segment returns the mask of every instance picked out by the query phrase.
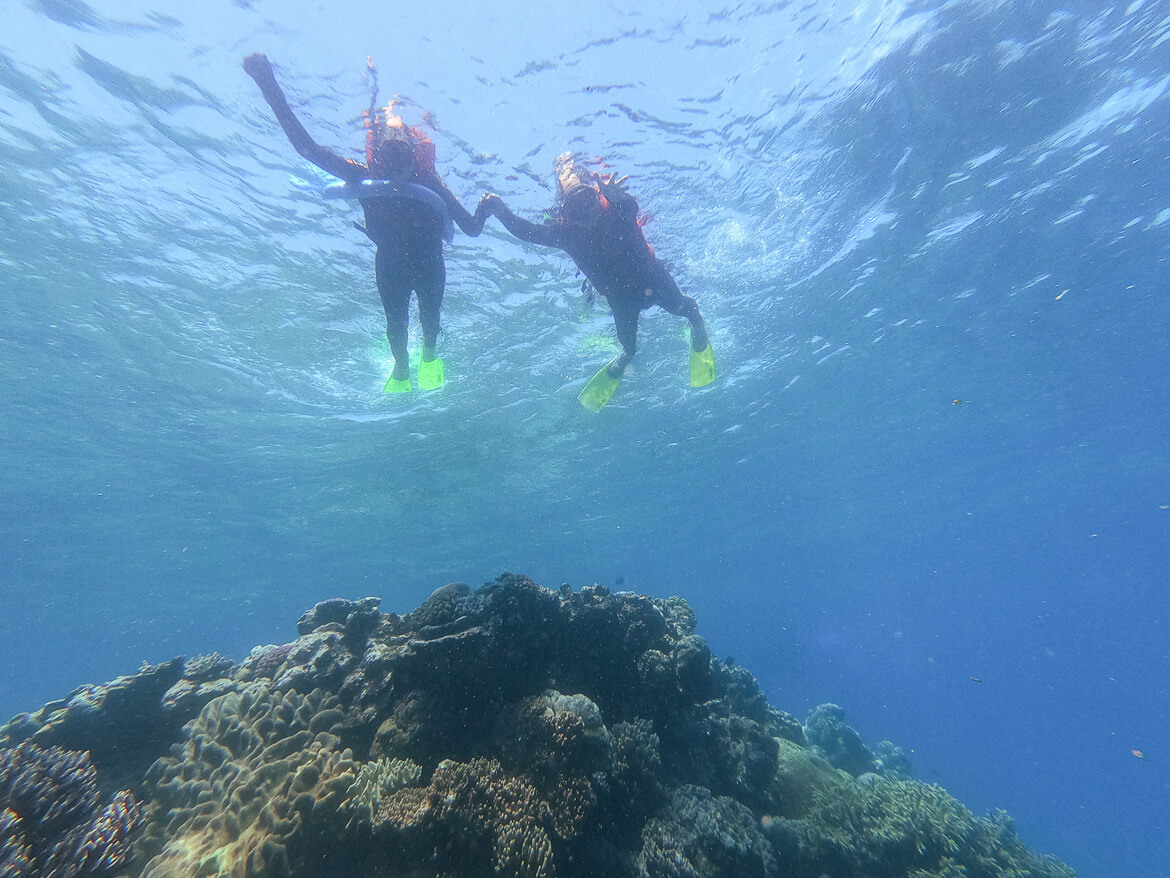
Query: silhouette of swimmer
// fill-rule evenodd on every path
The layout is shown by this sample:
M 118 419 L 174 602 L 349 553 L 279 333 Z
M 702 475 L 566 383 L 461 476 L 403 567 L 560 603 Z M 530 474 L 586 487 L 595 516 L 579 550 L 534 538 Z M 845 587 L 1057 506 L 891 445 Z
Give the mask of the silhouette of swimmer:
M 364 231 L 376 245 L 375 278 L 386 316 L 387 335 L 395 363 L 385 389 L 392 392 L 410 391 L 408 336 L 409 304 L 412 290 L 417 297 L 424 342 L 419 369 L 419 389 L 428 389 L 443 384 L 443 365 L 436 352 L 446 272 L 442 249 L 444 230 L 451 216 L 466 235 L 479 236 L 486 218 L 486 209 L 481 206 L 473 216 L 465 209 L 436 173 L 434 144 L 420 129 L 407 127 L 391 107 L 375 108 L 376 86 L 372 93 L 370 109 L 366 115 L 366 164 L 343 158 L 315 142 L 290 108 L 266 55 L 255 53 L 243 59 L 244 70 L 253 78 L 293 147 L 305 159 L 354 188 L 366 180 L 387 181 L 395 186 L 374 190 L 379 194 L 359 196 L 365 219 Z M 417 189 L 423 187 L 439 197 L 445 213 L 436 201 Z
M 567 253 L 609 304 L 622 352 L 596 375 L 580 398 L 583 404 L 597 412 L 611 397 L 627 365 L 635 357 L 638 321 L 641 311 L 655 305 L 689 320 L 691 332 L 690 378 L 692 386 L 705 386 L 715 379 L 715 367 L 707 330 L 695 298 L 683 294 L 663 262 L 657 258 L 640 230 L 638 201 L 624 189 L 625 178 L 617 179 L 615 174 L 600 176 L 582 167 L 568 152 L 556 160 L 557 198 L 546 222 L 538 224 L 517 217 L 496 194 L 485 194 L 477 211 L 495 215 L 512 235 L 525 242 L 557 248 Z

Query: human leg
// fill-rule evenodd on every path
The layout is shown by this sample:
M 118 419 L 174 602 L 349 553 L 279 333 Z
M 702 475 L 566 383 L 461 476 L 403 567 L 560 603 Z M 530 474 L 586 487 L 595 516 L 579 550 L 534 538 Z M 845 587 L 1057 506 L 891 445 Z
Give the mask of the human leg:
M 445 265 L 441 257 L 430 268 L 425 277 L 419 280 L 416 291 L 418 301 L 419 315 L 423 336 L 423 348 L 422 357 L 424 361 L 432 360 L 436 357 L 437 339 L 440 329 L 440 316 L 445 284 Z
M 422 279 L 419 280 L 416 292 L 418 298 L 420 322 L 423 335 L 423 347 L 418 368 L 418 384 L 420 390 L 431 390 L 442 386 L 445 380 L 444 362 L 437 356 L 437 338 L 440 328 L 440 317 L 445 278 L 445 270 L 443 262 L 440 257 Z
M 639 302 L 616 296 L 609 299 L 610 304 L 615 323 L 617 339 L 622 349 L 621 354 L 610 363 L 607 370 L 611 377 L 620 378 L 626 367 L 633 359 L 636 354 L 637 336 L 637 324 L 641 308 Z
M 691 297 L 682 295 L 683 307 L 679 313 L 689 321 L 691 328 L 691 341 L 692 349 L 697 352 L 705 350 L 709 345 L 709 337 L 705 326 L 705 322 L 698 307 L 696 300 Z
M 662 265 L 652 297 L 653 302 L 672 314 L 685 317 L 689 322 L 691 329 L 691 345 L 693 350 L 697 352 L 705 350 L 709 343 L 709 338 L 702 315 L 695 299 L 682 293 L 676 282 Z
M 682 293 L 677 284 L 662 265 L 657 287 L 651 300 L 670 313 L 684 316 L 691 325 L 691 348 L 689 362 L 689 374 L 690 382 L 693 387 L 703 387 L 715 381 L 715 362 L 704 320 L 695 299 Z
M 407 347 L 409 313 L 410 287 L 393 268 L 380 247 L 375 258 L 375 276 L 387 323 L 387 336 L 395 362 L 391 379 L 397 381 L 409 380 L 409 355 Z

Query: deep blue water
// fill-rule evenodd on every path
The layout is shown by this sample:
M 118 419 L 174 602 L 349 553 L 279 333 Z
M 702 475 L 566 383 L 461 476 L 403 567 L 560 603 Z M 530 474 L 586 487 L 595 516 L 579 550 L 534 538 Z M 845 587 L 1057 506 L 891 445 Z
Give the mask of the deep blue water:
M 1012 3 L 659 3 L 628 13 L 603 4 L 475 4 L 131 3 L 5 2 L 0 36 L 0 503 L 0 715 L 6 716 L 153 661 L 216 650 L 239 659 L 256 644 L 291 640 L 299 613 L 325 597 L 382 595 L 384 610 L 408 611 L 446 581 L 484 582 L 509 569 L 548 585 L 593 583 L 688 599 L 714 649 L 754 671 L 775 705 L 797 714 L 834 700 L 868 740 L 891 739 L 910 752 L 920 778 L 942 784 L 976 812 L 1006 808 L 1029 846 L 1060 856 L 1087 878 L 1170 875 L 1170 605 L 1170 306 L 1165 279 L 1170 239 L 1170 14 L 1164 4 Z M 441 173 L 469 207 L 488 189 L 534 219 L 549 205 L 552 158 L 569 148 L 625 171 L 651 220 L 646 235 L 708 317 L 721 376 L 708 390 L 688 388 L 683 322 L 658 310 L 643 315 L 637 369 L 599 416 L 578 406 L 576 392 L 613 351 L 610 317 L 583 297 L 565 257 L 516 245 L 498 228 L 450 246 L 442 348 L 450 381 L 439 393 L 383 396 L 388 358 L 369 245 L 349 224 L 355 213 L 294 189 L 289 176 L 306 173 L 238 63 L 251 50 L 267 51 L 310 130 L 328 146 L 359 156 L 367 54 L 378 63 L 383 99 L 400 92 L 411 123 L 430 113 Z

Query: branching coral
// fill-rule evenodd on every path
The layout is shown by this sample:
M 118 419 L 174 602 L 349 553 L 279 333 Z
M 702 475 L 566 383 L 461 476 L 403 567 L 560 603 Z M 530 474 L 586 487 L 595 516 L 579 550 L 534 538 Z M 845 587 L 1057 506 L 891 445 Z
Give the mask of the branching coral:
M 421 766 L 409 760 L 397 759 L 378 759 L 360 766 L 346 801 L 346 807 L 353 815 L 351 819 L 372 823 L 383 799 L 404 788 L 417 786 L 421 778 Z
M 15 748 L 0 750 L 0 876 L 42 875 L 48 878 L 76 878 L 108 875 L 130 861 L 133 837 L 142 822 L 142 808 L 127 790 L 118 793 L 103 806 L 98 788 L 97 772 L 86 753 L 38 746 L 28 741 Z
M 809 816 L 802 820 L 768 819 L 764 827 L 785 866 L 794 874 L 849 876 L 899 876 L 914 872 L 929 875 L 964 875 L 968 878 L 1006 878 L 1010 876 L 1037 878 L 1073 878 L 1073 872 L 1061 863 L 1032 855 L 1015 836 L 1014 830 L 997 819 L 977 818 L 942 789 L 929 783 L 876 778 L 870 783 L 847 783 L 817 789 Z
M 408 787 L 383 799 L 374 824 L 392 850 L 431 850 L 443 871 L 459 874 L 483 874 L 494 869 L 496 874 L 522 876 L 526 878 L 551 878 L 556 874 L 550 830 L 551 813 L 531 784 L 504 771 L 498 760 L 475 759 L 468 763 L 445 761 L 437 767 L 426 790 Z
M 31 849 L 25 840 L 20 824 L 20 817 L 12 810 L 5 808 L 0 811 L 0 878 L 17 878 L 30 874 L 33 867 L 33 855 Z

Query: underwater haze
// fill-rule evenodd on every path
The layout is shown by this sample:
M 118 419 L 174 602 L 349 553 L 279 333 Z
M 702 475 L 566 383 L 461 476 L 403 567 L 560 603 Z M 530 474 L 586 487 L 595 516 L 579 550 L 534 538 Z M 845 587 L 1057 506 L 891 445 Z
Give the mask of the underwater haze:
M 383 610 L 409 611 L 447 581 L 480 584 L 510 570 L 556 589 L 562 582 L 686 598 L 713 650 L 754 672 L 771 703 L 800 717 L 820 702 L 837 702 L 867 742 L 889 739 L 907 750 L 918 778 L 940 784 L 977 813 L 1006 809 L 1028 847 L 1060 856 L 1084 878 L 1170 877 L 1170 302 L 1170 8 L 1159 2 L 669 2 L 361 3 L 6 0 L 0 6 L 0 503 L 0 719 L 155 661 L 216 651 L 239 660 L 255 645 L 291 641 L 298 616 L 323 598 L 381 596 Z M 383 394 L 390 362 L 369 241 L 351 225 L 361 212 L 297 187 L 312 170 L 293 151 L 240 61 L 265 51 L 309 132 L 323 145 L 360 161 L 374 61 L 382 103 L 397 93 L 407 122 L 427 128 L 445 181 L 471 210 L 486 190 L 535 221 L 552 205 L 553 158 L 567 149 L 626 175 L 648 218 L 645 235 L 707 317 L 719 373 L 711 387 L 688 387 L 686 322 L 656 309 L 643 313 L 636 367 L 598 415 L 575 399 L 589 377 L 617 351 L 605 300 L 590 301 L 566 256 L 515 242 L 491 219 L 483 236 L 449 245 L 441 343 L 448 383 L 433 393 Z

